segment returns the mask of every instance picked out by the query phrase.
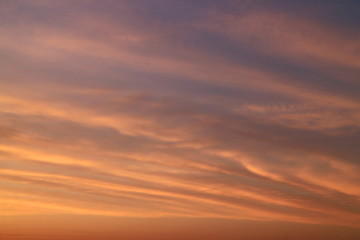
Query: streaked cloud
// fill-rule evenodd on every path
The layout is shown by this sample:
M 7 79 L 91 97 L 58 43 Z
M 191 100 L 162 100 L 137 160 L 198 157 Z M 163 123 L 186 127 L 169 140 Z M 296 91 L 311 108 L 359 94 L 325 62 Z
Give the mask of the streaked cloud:
M 72 214 L 97 216 L 223 218 L 260 221 L 279 221 L 360 227 L 360 191 L 359 144 L 360 140 L 359 61 L 359 34 L 349 26 L 341 30 L 323 20 L 328 13 L 323 9 L 318 17 L 294 13 L 291 7 L 279 8 L 281 1 L 275 1 L 274 5 L 262 5 L 262 1 L 225 1 L 221 4 L 198 1 L 78 1 L 3 1 L 1 10 L 0 43 L 2 69 L 0 73 L 0 205 L 0 215 L 43 214 Z

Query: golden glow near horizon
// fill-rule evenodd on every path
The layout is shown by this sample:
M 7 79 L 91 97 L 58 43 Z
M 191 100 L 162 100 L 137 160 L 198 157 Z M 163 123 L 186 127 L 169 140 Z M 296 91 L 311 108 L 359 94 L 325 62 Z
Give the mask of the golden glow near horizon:
M 0 238 L 21 239 L 6 223 L 20 219 L 18 229 L 27 229 L 26 222 L 43 216 L 53 220 L 62 216 L 83 216 L 138 219 L 139 223 L 149 218 L 156 218 L 161 229 L 161 219 L 188 219 L 189 223 L 198 219 L 218 219 L 218 229 L 226 229 L 226 221 L 247 221 L 259 224 L 264 221 L 313 226 L 336 225 L 344 235 L 355 236 L 347 227 L 360 228 L 360 84 L 359 32 L 336 8 L 343 8 L 356 22 L 360 21 L 351 8 L 359 9 L 358 3 L 318 4 L 293 2 L 294 7 L 276 0 L 272 4 L 261 1 L 166 1 L 69 1 L 4 0 L 0 4 L 0 158 Z M 307 13 L 310 8 L 318 9 L 319 14 Z M 94 230 L 101 232 L 102 227 L 92 223 Z M 58 234 L 48 229 L 43 234 Z M 339 24 L 329 24 L 330 18 Z M 138 239 L 152 239 L 137 235 Z

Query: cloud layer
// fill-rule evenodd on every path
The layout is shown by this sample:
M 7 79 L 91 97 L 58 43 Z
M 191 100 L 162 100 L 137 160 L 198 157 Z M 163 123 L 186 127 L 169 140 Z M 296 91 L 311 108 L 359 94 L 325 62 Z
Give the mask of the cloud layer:
M 360 217 L 360 136 L 359 31 L 349 23 L 360 21 L 349 9 L 360 8 L 358 4 L 322 6 L 319 1 L 310 6 L 318 11 L 313 13 L 306 1 L 295 8 L 282 1 L 273 1 L 272 5 L 259 1 L 164 1 L 46 1 L 17 1 L 2 1 L 0 13 L 0 62 L 0 193 L 1 215 L 62 213 L 138 217 L 207 217 L 331 224 L 359 227 Z M 336 8 L 346 9 L 349 16 L 345 17 Z M 326 20 L 330 17 L 339 24 L 332 24 Z

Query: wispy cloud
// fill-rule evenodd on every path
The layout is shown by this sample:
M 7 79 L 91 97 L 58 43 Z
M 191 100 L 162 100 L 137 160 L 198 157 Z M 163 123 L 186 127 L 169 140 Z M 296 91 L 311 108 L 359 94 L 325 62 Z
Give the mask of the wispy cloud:
M 360 227 L 360 179 L 359 175 L 360 105 L 358 94 L 359 38 L 348 29 L 340 36 L 337 29 L 325 24 L 319 19 L 296 16 L 289 10 L 267 9 L 249 1 L 238 2 L 245 10 L 234 14 L 227 3 L 222 6 L 211 4 L 202 6 L 185 1 L 178 6 L 185 13 L 176 15 L 172 5 L 161 1 L 150 1 L 143 6 L 137 1 L 87 1 L 55 3 L 51 1 L 5 1 L 1 10 L 0 43 L 2 69 L 0 73 L 0 202 L 2 215 L 67 213 L 112 216 L 153 217 L 213 217 L 258 220 L 272 220 L 343 225 Z

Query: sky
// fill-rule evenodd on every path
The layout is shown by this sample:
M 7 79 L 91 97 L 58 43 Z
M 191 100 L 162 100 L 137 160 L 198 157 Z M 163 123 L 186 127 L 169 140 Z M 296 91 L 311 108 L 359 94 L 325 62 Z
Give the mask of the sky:
M 0 0 L 0 240 L 69 240 L 122 239 L 128 240 L 175 239 L 309 240 L 326 239 L 356 240 L 360 235 L 360 16 L 360 2 L 356 0 L 134 0 Z

